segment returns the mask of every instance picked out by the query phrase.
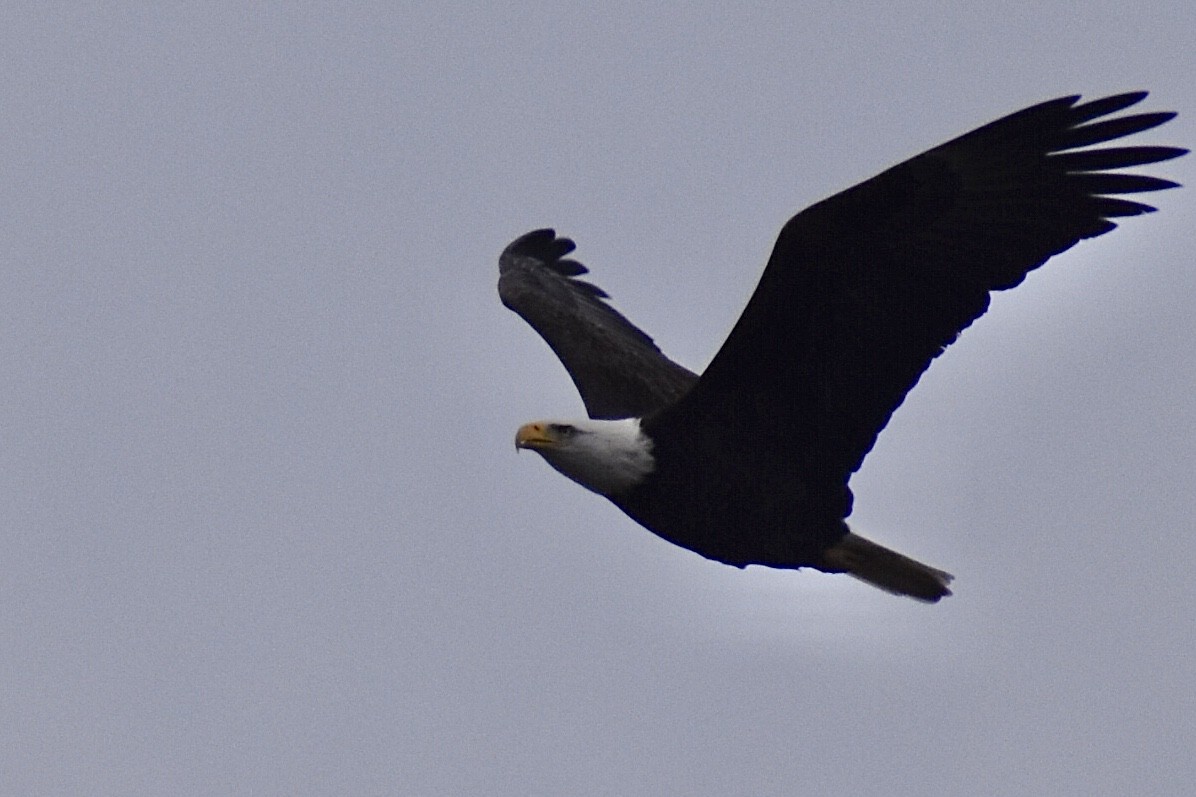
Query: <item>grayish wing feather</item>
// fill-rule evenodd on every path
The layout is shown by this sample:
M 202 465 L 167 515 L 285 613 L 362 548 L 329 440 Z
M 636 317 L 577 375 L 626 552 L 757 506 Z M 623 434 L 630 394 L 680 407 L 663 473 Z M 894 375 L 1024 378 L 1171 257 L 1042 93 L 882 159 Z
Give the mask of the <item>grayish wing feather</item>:
M 506 247 L 499 259 L 500 275 L 498 289 L 503 304 L 526 320 L 553 349 L 572 378 L 591 418 L 612 419 L 644 416 L 680 399 L 698 379 L 696 375 L 665 357 L 652 340 L 607 303 L 604 291 L 578 278 L 589 270 L 567 256 L 575 247 L 573 240 L 557 237 L 552 229 L 540 229 L 523 235 Z

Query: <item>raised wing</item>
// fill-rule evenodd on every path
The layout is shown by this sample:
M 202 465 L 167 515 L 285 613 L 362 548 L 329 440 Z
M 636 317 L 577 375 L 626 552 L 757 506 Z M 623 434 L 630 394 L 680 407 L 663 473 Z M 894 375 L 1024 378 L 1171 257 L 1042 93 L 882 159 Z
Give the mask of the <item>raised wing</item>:
M 552 229 L 540 229 L 523 235 L 506 247 L 499 259 L 500 276 L 498 288 L 502 303 L 526 320 L 554 350 L 573 380 L 591 418 L 612 419 L 643 416 L 675 402 L 697 382 L 697 376 L 665 357 L 649 337 L 608 304 L 605 291 L 578 278 L 589 270 L 566 256 L 576 248 L 572 239 L 558 238 Z
M 730 335 L 691 394 L 656 421 L 660 424 L 722 418 L 746 425 L 738 434 L 763 437 L 811 479 L 845 481 L 859 466 L 887 421 L 933 359 L 989 307 L 989 291 L 1013 288 L 1032 270 L 1079 241 L 1114 230 L 1113 218 L 1150 212 L 1155 208 L 1115 196 L 1174 187 L 1175 182 L 1107 171 L 1173 159 L 1187 150 L 1156 145 L 1080 150 L 1155 127 L 1175 116 L 1169 112 L 1102 118 L 1140 102 L 1145 91 L 1077 104 L 1079 96 L 1061 98 L 1027 108 L 946 143 L 799 213 L 784 226 L 757 289 Z

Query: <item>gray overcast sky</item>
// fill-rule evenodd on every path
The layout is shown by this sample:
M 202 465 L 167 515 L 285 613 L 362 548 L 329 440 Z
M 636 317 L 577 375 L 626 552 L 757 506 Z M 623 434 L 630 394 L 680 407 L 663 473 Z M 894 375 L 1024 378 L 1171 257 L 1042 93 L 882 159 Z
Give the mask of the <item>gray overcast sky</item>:
M 937 363 L 893 421 L 857 479 L 855 524 L 863 533 L 956 574 L 957 595 L 932 608 L 882 594 L 844 577 L 723 567 L 664 543 L 511 444 L 519 422 L 582 409 L 552 352 L 495 298 L 496 255 L 514 235 L 547 224 L 578 239 L 579 255 L 620 308 L 685 365 L 702 369 L 739 314 L 784 219 L 807 204 L 1005 112 L 1062 94 L 1152 89 L 1146 108 L 1180 110 L 1181 118 L 1140 140 L 1196 146 L 1196 4 L 1099 0 L 1086 3 L 766 3 L 410 5 L 9 4 L 1 33 L 6 66 L 0 73 L 0 235 L 7 289 L 0 293 L 0 521 L 5 549 L 0 561 L 0 792 L 6 794 L 1091 795 L 1187 793 L 1196 779 L 1196 599 L 1192 480 L 1196 462 L 1195 187 L 1155 195 L 1161 211 L 1059 257 L 1007 295 Z M 1196 187 L 1194 157 L 1150 169 Z

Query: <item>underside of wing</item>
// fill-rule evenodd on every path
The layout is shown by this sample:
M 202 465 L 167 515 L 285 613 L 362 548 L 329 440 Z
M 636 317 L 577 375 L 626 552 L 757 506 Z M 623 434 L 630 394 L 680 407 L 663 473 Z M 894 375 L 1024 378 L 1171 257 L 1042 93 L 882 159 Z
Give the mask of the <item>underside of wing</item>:
M 1186 150 L 1156 146 L 1087 148 L 1158 126 L 1175 115 L 1167 112 L 1106 118 L 1144 99 L 1143 91 L 1078 104 L 1079 97 L 1065 97 L 1025 109 L 944 144 L 801 212 L 784 226 L 758 287 L 736 326 L 693 392 L 657 420 L 659 425 L 694 423 L 701 417 L 741 424 L 737 434 L 767 438 L 767 443 L 794 456 L 807 478 L 844 482 L 857 469 L 891 415 L 933 359 L 988 308 L 990 291 L 1012 288 L 1055 253 L 1115 228 L 1114 218 L 1149 212 L 1150 206 L 1118 196 L 1173 187 L 1170 180 L 1111 171 L 1172 159 Z
M 578 278 L 589 270 L 576 261 L 566 257 L 576 248 L 572 239 L 558 238 L 552 229 L 542 229 L 525 234 L 508 245 L 500 257 L 499 293 L 503 304 L 526 320 L 553 349 L 571 376 L 592 418 L 613 419 L 644 416 L 676 401 L 697 381 L 697 376 L 665 357 L 651 339 L 608 304 L 606 292 Z

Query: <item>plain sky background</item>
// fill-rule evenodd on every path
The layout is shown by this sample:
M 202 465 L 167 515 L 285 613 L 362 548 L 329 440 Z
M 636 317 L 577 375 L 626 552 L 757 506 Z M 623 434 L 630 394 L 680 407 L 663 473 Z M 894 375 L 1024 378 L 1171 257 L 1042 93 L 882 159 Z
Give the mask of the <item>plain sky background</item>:
M 477 4 L 15 3 L 5 6 L 0 77 L 0 371 L 0 794 L 57 795 L 662 795 L 1180 795 L 1196 783 L 1196 606 L 1193 474 L 1196 469 L 1196 187 L 1153 195 L 1161 211 L 1059 257 L 1007 295 L 923 379 L 854 481 L 858 530 L 957 575 L 955 596 L 931 607 L 892 597 L 840 576 L 723 567 L 663 542 L 511 444 L 516 426 L 535 417 L 580 415 L 582 406 L 556 357 L 495 295 L 497 254 L 514 236 L 543 225 L 574 237 L 597 282 L 678 361 L 700 371 L 740 313 L 784 220 L 806 205 L 975 126 L 1054 95 L 1151 89 L 1145 110 L 1180 110 L 1180 118 L 1138 141 L 1196 146 L 1196 3 L 1100 1 L 1082 3 L 529 3 Z M 1196 186 L 1196 157 L 1147 170 Z

